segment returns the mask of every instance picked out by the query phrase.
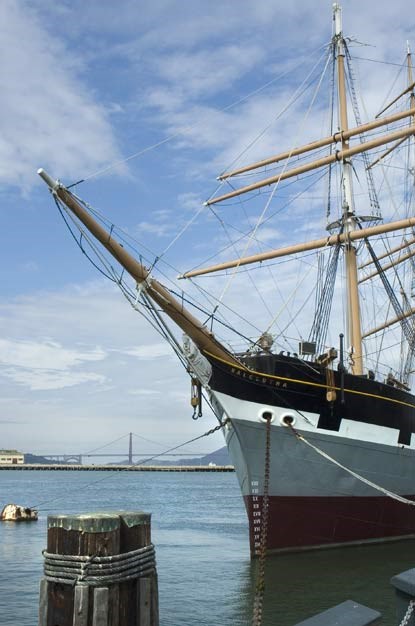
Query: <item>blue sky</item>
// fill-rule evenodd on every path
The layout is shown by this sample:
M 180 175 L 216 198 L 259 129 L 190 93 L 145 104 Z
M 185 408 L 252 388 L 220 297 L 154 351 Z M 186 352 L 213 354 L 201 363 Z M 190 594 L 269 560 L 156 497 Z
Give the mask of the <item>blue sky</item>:
M 172 0 L 60 1 L 3 0 L 0 7 L 1 55 L 0 215 L 2 222 L 0 316 L 0 446 L 33 453 L 87 451 L 131 431 L 167 447 L 200 434 L 213 425 L 212 415 L 196 423 L 191 420 L 188 380 L 170 350 L 84 258 L 69 235 L 48 192 L 36 173 L 40 166 L 67 184 L 86 179 L 75 191 L 152 251 L 147 258 L 161 253 L 217 187 L 215 178 L 272 119 L 291 87 L 291 77 L 276 81 L 283 73 L 298 65 L 303 73 L 316 61 L 331 36 L 331 3 L 320 0 L 286 3 L 281 0 L 231 1 Z M 376 47 L 361 47 L 360 56 L 402 63 L 407 39 L 414 41 L 415 26 L 409 1 L 363 3 L 352 0 L 343 3 L 345 32 Z M 214 237 L 210 221 L 202 216 L 201 225 L 193 224 L 169 250 L 165 259 L 181 272 L 193 264 L 189 258 L 207 258 L 207 243 Z M 377 64 L 367 64 L 363 81 L 369 85 L 368 107 L 373 109 L 380 88 Z M 274 152 L 274 144 L 287 139 L 295 128 L 288 126 L 252 151 Z M 222 445 L 221 434 L 199 444 L 200 450 L 212 450 Z M 269 237 L 284 241 L 286 224 L 279 232 L 270 230 Z

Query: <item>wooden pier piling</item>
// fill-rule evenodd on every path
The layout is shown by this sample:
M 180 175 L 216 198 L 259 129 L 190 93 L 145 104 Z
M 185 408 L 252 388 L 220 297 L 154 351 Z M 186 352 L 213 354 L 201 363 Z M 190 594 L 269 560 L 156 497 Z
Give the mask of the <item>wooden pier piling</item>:
M 158 626 L 158 590 L 154 548 L 151 543 L 151 515 L 143 512 L 112 512 L 81 515 L 54 515 L 48 517 L 47 548 L 45 552 L 44 575 L 40 587 L 39 626 Z

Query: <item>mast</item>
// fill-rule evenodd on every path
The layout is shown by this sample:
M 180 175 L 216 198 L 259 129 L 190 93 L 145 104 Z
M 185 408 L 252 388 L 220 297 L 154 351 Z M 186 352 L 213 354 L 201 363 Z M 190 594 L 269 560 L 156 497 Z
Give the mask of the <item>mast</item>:
M 139 290 L 144 291 L 151 300 L 166 313 L 169 318 L 174 321 L 181 330 L 189 336 L 198 348 L 232 364 L 240 364 L 235 358 L 214 336 L 200 321 L 184 308 L 183 304 L 179 301 L 160 283 L 151 277 L 149 270 L 128 253 L 120 243 L 92 217 L 71 193 L 58 181 L 53 180 L 43 169 L 39 169 L 38 174 L 46 183 L 52 192 L 78 219 L 124 268 L 137 283 Z
M 410 106 L 415 108 L 415 89 L 414 91 L 415 83 L 413 80 L 412 65 L 412 61 L 411 50 L 408 41 L 407 48 L 407 63 L 408 81 L 409 85 L 406 91 L 410 91 Z M 412 117 L 412 124 L 415 125 L 415 114 Z
M 412 56 L 410 47 L 408 41 L 407 46 L 407 71 L 408 81 L 410 89 L 410 105 L 415 107 L 415 92 L 413 78 Z M 415 280 L 414 271 L 412 268 L 412 294 L 410 295 L 414 296 L 414 292 Z M 410 125 L 415 126 L 415 114 L 410 119 Z M 408 166 L 410 167 L 411 163 L 409 160 Z M 415 173 L 412 168 L 413 175 Z M 408 149 L 411 150 L 411 147 Z
M 188 271 L 178 277 L 184 279 L 233 268 L 286 256 L 345 243 L 348 241 L 354 241 L 387 233 L 410 228 L 415 230 L 415 217 L 410 217 L 402 220 L 386 223 L 366 228 L 358 229 L 354 230 L 346 235 L 344 233 L 336 234 L 316 240 L 306 242 L 245 257 L 240 257 L 234 260 L 199 269 Z
M 398 112 L 392 115 L 363 124 L 357 126 L 346 131 L 339 131 L 327 137 L 289 150 L 231 171 L 228 171 L 218 176 L 218 180 L 226 180 L 235 176 L 282 161 L 289 158 L 307 153 L 334 143 L 340 142 L 342 138 L 347 139 L 366 132 L 411 116 L 414 118 L 415 114 L 415 99 L 409 110 Z M 353 154 L 364 151 L 365 144 L 361 144 L 357 148 L 356 152 L 346 154 Z M 212 204 L 219 201 L 218 198 L 208 200 L 207 204 Z M 309 163 L 313 166 L 319 166 L 319 160 Z M 240 191 L 244 193 L 252 187 L 248 186 Z M 383 145 L 385 142 L 383 139 L 376 145 Z M 402 141 L 406 140 L 408 133 L 405 133 Z M 408 92 L 407 88 L 398 98 Z M 386 144 L 390 141 L 390 137 L 386 137 Z M 271 184 L 267 180 L 264 184 Z M 328 163 L 335 162 L 336 158 Z M 343 152 L 338 157 L 342 158 Z M 415 83 L 410 87 L 414 88 Z M 226 194 L 225 197 L 231 197 Z
M 362 336 L 359 301 L 356 250 L 348 236 L 356 227 L 356 221 L 353 198 L 352 179 L 352 165 L 350 159 L 343 159 L 342 164 L 343 219 L 344 232 L 346 237 L 345 250 L 345 262 L 348 311 L 348 337 L 352 368 L 352 373 L 359 375 L 363 373 L 362 350 Z M 342 18 L 340 4 L 334 3 L 333 8 L 335 26 L 334 43 L 336 49 L 339 105 L 339 119 L 340 131 L 348 131 L 347 101 L 344 62 L 345 55 L 342 28 Z M 347 150 L 350 142 L 342 136 L 342 150 Z
M 283 171 L 278 174 L 237 189 L 219 196 L 215 196 L 206 201 L 204 205 L 209 206 L 221 202 L 264 187 L 334 163 L 345 160 L 354 155 L 371 150 L 375 148 L 393 141 L 399 140 L 415 134 L 415 130 L 413 126 L 394 131 L 383 136 L 348 148 L 339 150 L 334 153 L 289 170 Z M 303 148 L 295 149 L 296 154 L 300 154 L 316 148 L 316 143 L 309 144 Z M 408 117 L 414 114 L 413 109 L 411 109 L 402 114 L 395 115 L 395 121 L 404 117 Z M 268 159 L 268 163 L 277 162 L 281 159 L 281 155 Z M 345 134 L 344 138 L 348 138 L 356 134 L 353 130 Z M 233 173 L 229 173 L 221 177 L 228 179 Z M 373 129 L 382 124 L 370 124 Z M 339 137 L 343 133 L 336 133 L 333 137 Z M 387 122 L 387 118 L 383 118 L 382 125 Z M 364 125 L 359 127 L 360 131 L 364 130 Z M 249 170 L 258 166 L 255 163 Z M 259 167 L 266 162 L 259 162 Z M 397 147 L 398 143 L 396 143 L 393 148 Z
M 415 105 L 415 93 L 414 88 L 412 58 L 409 42 L 407 42 L 407 73 L 408 87 L 407 89 L 410 93 L 410 104 Z M 403 378 L 404 382 L 408 383 L 413 372 L 413 362 L 415 350 L 415 346 L 410 344 L 409 343 L 403 371 Z M 413 150 L 413 143 L 410 139 L 408 149 L 408 162 L 407 166 L 411 175 L 411 183 L 413 186 L 415 182 L 414 177 L 415 172 L 413 168 L 414 164 L 413 157 L 414 157 Z M 411 268 L 411 276 L 410 295 L 412 299 L 415 297 L 415 276 L 414 265 L 412 261 Z M 415 116 L 412 116 L 409 121 L 411 127 L 415 127 Z M 411 192 L 408 196 L 411 197 Z

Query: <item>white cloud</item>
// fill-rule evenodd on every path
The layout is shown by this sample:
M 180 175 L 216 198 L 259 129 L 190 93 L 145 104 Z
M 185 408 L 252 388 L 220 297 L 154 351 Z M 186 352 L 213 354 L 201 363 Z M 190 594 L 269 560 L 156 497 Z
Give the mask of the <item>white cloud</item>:
M 97 348 L 91 351 L 86 351 L 63 348 L 59 343 L 55 342 L 15 341 L 0 339 L 0 364 L 37 369 L 47 369 L 66 370 L 85 361 L 95 361 L 104 359 L 107 356 L 105 352 Z
M 169 348 L 138 314 L 130 308 L 120 294 L 101 281 L 80 287 L 72 286 L 60 291 L 40 292 L 30 296 L 0 300 L 0 323 L 2 330 L 0 345 L 0 402 L 2 417 L 8 421 L 24 420 L 28 422 L 24 430 L 18 431 L 9 423 L 4 425 L 8 433 L 1 433 L 2 441 L 14 441 L 15 447 L 34 452 L 83 450 L 105 444 L 126 432 L 138 432 L 142 436 L 154 439 L 166 447 L 194 437 L 194 428 L 187 375 Z M 74 424 L 82 424 L 83 442 L 77 441 Z M 214 449 L 222 444 L 220 438 L 207 446 L 205 442 L 200 449 Z M 199 430 L 210 428 L 213 420 L 211 416 Z M 211 415 L 206 407 L 205 415 Z
M 28 261 L 22 265 L 22 269 L 24 272 L 31 273 L 35 273 L 39 271 L 39 267 L 37 263 L 35 261 L 31 260 L 32 261 Z
M 61 370 L 51 370 L 40 368 L 32 369 L 22 367 L 18 368 L 5 368 L 0 369 L 0 374 L 20 385 L 24 385 L 32 391 L 39 391 L 56 390 L 79 385 L 85 383 L 96 383 L 101 384 L 106 381 L 105 377 L 101 375 L 90 373 L 79 373 Z
M 133 176 L 119 184 L 108 175 L 90 183 L 85 197 L 144 241 L 146 248 L 160 252 L 160 241 L 179 232 L 217 183 L 204 177 L 216 175 L 239 156 L 246 162 L 291 147 L 296 141 L 305 102 L 294 105 L 294 121 L 277 126 L 245 155 L 244 148 L 274 119 L 292 92 L 293 81 L 305 66 L 303 56 L 328 41 L 331 35 L 331 5 L 324 0 L 308 3 L 250 0 L 216 2 L 161 0 L 155 3 L 124 0 L 114 3 L 95 0 L 66 2 L 6 0 L 0 6 L 0 52 L 7 61 L 0 70 L 2 85 L 2 131 L 0 135 L 0 175 L 5 219 L 0 303 L 1 351 L 0 402 L 6 421 L 30 421 L 25 433 L 16 427 L 9 447 L 52 444 L 63 448 L 62 432 L 72 433 L 73 424 L 82 424 L 87 449 L 98 437 L 103 443 L 130 429 L 176 441 L 195 435 L 189 405 L 187 376 L 155 332 L 116 294 L 98 281 L 91 285 L 84 257 L 72 251 L 70 237 L 59 230 L 48 209 L 51 202 L 44 188 L 24 204 L 8 185 L 32 186 L 37 166 L 51 167 L 58 177 L 78 179 L 120 158 L 120 150 L 129 155 L 151 145 L 161 145 L 129 163 Z M 308 273 L 307 259 L 290 272 L 282 259 L 276 266 L 275 276 L 251 279 L 246 272 L 232 282 L 229 275 L 200 282 L 220 294 L 229 282 L 225 303 L 242 312 L 247 303 L 253 327 L 221 305 L 218 312 L 248 335 L 257 336 L 281 307 L 279 289 L 289 293 L 295 279 Z M 350 0 L 344 8 L 345 31 L 379 47 L 357 49 L 358 55 L 401 62 L 413 20 L 407 18 L 407 0 L 394 3 Z M 229 240 L 207 209 L 168 253 L 165 260 L 186 270 Z M 307 198 L 258 231 L 264 247 L 304 239 L 306 230 L 319 226 L 313 209 L 325 209 L 320 198 Z M 370 89 L 366 102 L 370 113 L 385 96 L 386 82 L 380 79 L 380 65 L 361 62 L 356 70 L 361 82 Z M 217 211 L 227 229 L 232 220 L 243 231 L 253 216 L 236 203 Z M 261 90 L 261 86 L 298 63 L 295 76 Z M 313 111 L 306 123 L 306 141 L 322 130 Z M 281 313 L 281 326 L 297 312 L 295 296 Z M 252 215 L 258 216 L 268 196 L 260 197 Z M 309 327 L 306 311 L 294 334 Z M 215 323 L 214 330 L 227 339 L 229 334 Z M 265 288 L 265 306 L 256 290 Z M 390 78 L 397 68 L 383 66 Z M 166 135 L 177 135 L 171 142 L 162 143 Z M 293 226 L 298 216 L 305 226 Z M 296 61 L 288 60 L 295 47 Z M 402 54 L 395 48 L 402 41 Z
M 141 237 L 145 237 L 148 233 L 156 235 L 158 237 L 164 237 L 169 235 L 171 236 L 174 231 L 171 221 L 163 223 L 143 221 L 139 222 L 136 228 L 137 232 L 139 232 Z
M 162 343 L 154 343 L 154 344 L 138 346 L 133 348 L 125 349 L 121 349 L 117 350 L 121 353 L 141 359 L 157 359 L 163 357 L 172 357 L 172 351 L 170 347 L 167 342 Z
M 36 169 L 40 166 L 50 167 L 59 172 L 61 176 L 78 177 L 120 157 L 105 108 L 95 102 L 93 90 L 79 78 L 83 65 L 81 56 L 68 48 L 64 42 L 48 31 L 35 12 L 27 3 L 4 0 L 0 7 L 0 56 L 8 61 L 1 64 L 0 79 L 2 86 L 2 128 L 0 146 L 0 180 L 4 183 L 17 185 L 26 189 L 32 187 L 36 180 Z
M 133 389 L 128 392 L 129 394 L 134 396 L 151 397 L 159 397 L 161 394 L 161 392 L 157 390 L 145 389 Z
M 181 95 L 187 102 L 206 96 L 211 97 L 219 91 L 225 90 L 260 61 L 264 52 L 262 48 L 247 44 L 242 55 L 239 45 L 228 45 L 194 51 L 190 54 L 186 52 L 182 52 L 158 57 L 156 63 L 156 71 L 161 79 L 165 81 L 174 89 L 173 93 Z
M 102 384 L 106 380 L 105 376 L 89 372 L 73 371 L 84 363 L 103 360 L 106 356 L 105 352 L 96 348 L 90 351 L 63 348 L 59 343 L 48 341 L 15 341 L 0 339 L 0 375 L 5 377 L 20 385 L 26 386 L 33 391 L 44 390 L 60 389 L 77 385 L 87 382 L 92 382 Z

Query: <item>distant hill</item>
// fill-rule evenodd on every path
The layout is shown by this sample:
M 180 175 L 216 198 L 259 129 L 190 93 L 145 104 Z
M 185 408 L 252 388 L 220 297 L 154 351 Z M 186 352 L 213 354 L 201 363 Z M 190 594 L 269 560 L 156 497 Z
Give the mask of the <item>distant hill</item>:
M 153 459 L 147 463 L 151 465 L 158 465 L 167 466 L 171 465 L 181 466 L 186 465 L 190 466 L 194 465 L 195 466 L 199 465 L 206 466 L 211 463 L 220 466 L 232 465 L 226 446 L 225 446 L 207 455 L 201 457 L 187 458 L 178 458 L 172 461 L 163 459 L 160 457 Z M 47 459 L 41 456 L 28 453 L 24 455 L 24 462 L 27 464 L 51 464 L 55 465 L 59 464 L 66 465 L 66 462 Z M 108 464 L 112 465 L 127 465 L 129 461 L 125 460 Z M 87 465 L 88 461 L 84 460 L 84 464 Z
M 225 447 L 201 457 L 195 457 L 191 458 L 187 457 L 183 458 L 176 458 L 173 460 L 166 460 L 161 456 L 154 458 L 150 458 L 147 463 L 145 460 L 136 461 L 134 464 L 140 465 L 139 464 L 159 466 L 206 466 L 211 463 L 220 466 L 232 465 L 226 446 Z M 128 465 L 128 460 L 122 460 L 124 461 L 108 463 L 111 465 Z
M 181 465 L 209 465 L 209 463 L 213 463 L 216 465 L 221 466 L 232 465 L 226 446 L 225 446 L 207 455 L 200 457 L 181 459 L 177 462 L 172 463 L 174 464 Z
M 61 464 L 66 464 L 62 461 L 59 461 L 47 459 L 41 456 L 30 454 L 32 453 L 25 453 L 24 456 L 24 463 L 27 464 L 54 464 L 52 465 Z
M 162 465 L 184 466 L 200 465 L 205 466 L 211 463 L 219 466 L 232 465 L 226 446 L 218 450 L 201 457 L 185 458 L 181 458 L 171 461 L 163 460 L 159 458 L 149 462 L 149 464 Z

